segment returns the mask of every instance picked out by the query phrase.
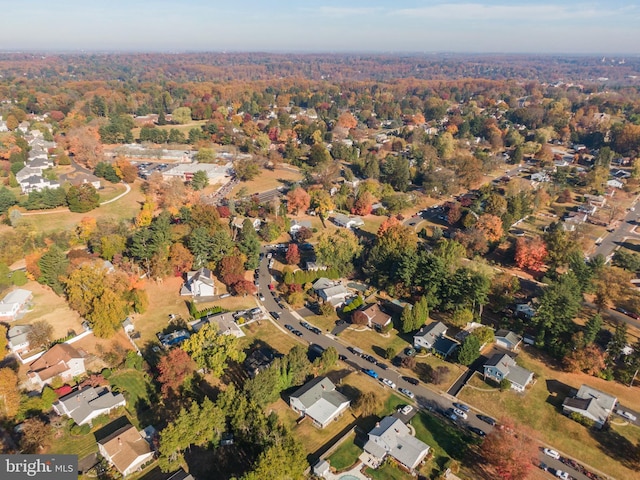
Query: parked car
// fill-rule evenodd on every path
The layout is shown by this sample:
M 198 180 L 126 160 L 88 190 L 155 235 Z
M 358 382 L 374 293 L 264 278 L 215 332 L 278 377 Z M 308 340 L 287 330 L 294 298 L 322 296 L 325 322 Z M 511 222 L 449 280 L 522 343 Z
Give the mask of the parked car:
M 300 325 L 306 329 L 310 330 L 312 326 L 307 322 L 306 321 L 302 321 L 301 320 Z
M 637 419 L 636 415 L 634 415 L 631 413 L 627 411 L 620 409 L 616 409 L 615 412 L 616 414 L 625 418 L 631 421 L 635 422 Z
M 413 356 L 417 353 L 415 348 L 407 348 L 405 351 L 405 355 L 409 356 Z
M 464 418 L 462 419 L 467 419 L 467 413 L 459 409 L 454 407 L 453 410 L 455 414 L 459 417 Z
M 304 334 L 302 332 L 296 329 L 292 331 L 293 334 L 299 337 L 300 337 Z
M 265 298 L 263 294 L 261 293 L 260 292 L 258 296 L 260 301 L 265 301 Z
M 286 323 L 285 328 L 288 330 L 292 332 L 295 330 L 295 327 L 291 326 L 293 325 L 287 324 Z
M 552 449 L 546 448 L 544 448 L 543 451 L 544 454 L 548 456 L 557 460 L 561 459 L 560 458 L 560 453 Z
M 404 395 L 412 399 L 416 397 L 415 396 L 413 392 L 407 389 L 403 388 L 399 388 L 398 391 Z
M 409 405 L 405 405 L 405 406 L 399 408 L 398 410 L 400 414 L 406 415 L 410 414 L 413 410 L 413 406 Z
M 271 315 L 274 319 L 279 320 L 280 316 L 280 313 L 278 312 L 272 311 L 274 312 L 270 312 Z
M 571 479 L 570 475 L 566 472 L 561 470 L 556 470 L 555 475 L 561 479 L 564 480 L 569 480 Z
M 379 378 L 378 377 L 378 374 L 374 371 L 370 369 L 363 369 L 362 371 L 367 375 L 375 379 Z
M 347 357 L 345 355 L 341 354 L 338 355 L 339 360 L 344 361 L 348 360 L 347 359 Z
M 469 412 L 470 410 L 468 406 L 467 405 L 456 402 L 454 402 L 453 405 L 457 408 L 464 412 Z
M 449 407 L 444 413 L 446 417 L 455 422 L 459 419 L 458 418 L 454 411 L 454 409 L 450 408 Z
M 419 384 L 419 380 L 412 377 L 404 376 L 401 378 L 408 383 L 412 384 L 413 385 L 417 385 Z
M 492 426 L 495 426 L 497 422 L 492 418 L 488 416 L 480 414 L 477 414 L 476 417 L 482 421 Z
M 376 358 L 370 355 L 366 354 L 361 357 L 363 358 L 369 362 L 372 363 L 376 364 L 377 363 Z
M 383 381 L 381 382 L 393 389 L 397 388 L 396 387 L 396 384 L 392 381 L 388 379 L 384 378 L 380 380 Z
M 473 426 L 469 426 L 466 428 L 472 432 L 480 436 L 481 437 L 485 437 L 486 435 L 486 433 L 484 431 L 477 427 Z
M 387 370 L 389 368 L 386 364 L 381 362 L 377 362 L 377 366 L 382 369 L 385 370 Z

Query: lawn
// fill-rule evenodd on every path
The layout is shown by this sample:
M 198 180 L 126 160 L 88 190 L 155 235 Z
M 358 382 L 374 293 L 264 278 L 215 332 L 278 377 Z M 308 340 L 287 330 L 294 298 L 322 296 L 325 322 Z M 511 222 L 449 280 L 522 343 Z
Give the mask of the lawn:
M 250 181 L 242 182 L 235 186 L 229 196 L 231 197 L 235 195 L 244 187 L 247 195 L 268 191 L 284 185 L 286 183 L 300 181 L 302 177 L 301 173 L 294 167 L 286 164 L 286 168 L 280 167 L 274 170 L 262 169 L 258 177 Z
M 577 388 L 584 383 L 617 396 L 624 405 L 623 395 L 632 404 L 638 400 L 632 400 L 637 393 L 619 384 L 609 382 L 582 374 L 571 374 L 553 370 L 541 361 L 524 352 L 519 355 L 519 363 L 536 373 L 536 383 L 522 395 L 512 392 L 488 391 L 465 387 L 458 397 L 463 401 L 470 404 L 482 411 L 497 418 L 508 416 L 520 423 L 528 425 L 536 432 L 539 439 L 572 456 L 602 471 L 619 478 L 634 478 L 635 472 L 624 464 L 627 458 L 619 458 L 625 455 L 629 444 L 637 441 L 637 427 L 614 427 L 611 434 L 591 431 L 561 414 L 561 405 L 571 388 Z M 469 385 L 486 389 L 486 384 L 477 378 L 473 378 Z
M 336 313 L 329 316 L 317 315 L 306 317 L 305 316 L 305 320 L 311 324 L 320 328 L 324 331 L 332 331 L 335 326 L 335 324 L 339 317 Z
M 446 392 L 457 379 L 466 369 L 456 363 L 451 363 L 441 359 L 433 355 L 429 354 L 430 355 L 418 355 L 416 358 L 416 366 L 415 371 L 411 371 L 404 369 L 412 376 L 417 376 L 420 378 L 419 372 L 421 371 L 421 365 L 428 365 L 435 369 L 438 367 L 443 366 L 449 370 L 449 374 L 444 377 L 441 383 L 434 385 Z
M 385 462 L 382 466 L 374 470 L 369 467 L 365 470 L 366 475 L 367 475 L 374 480 L 407 480 L 415 478 L 410 475 L 410 474 L 403 471 L 398 468 L 394 463 L 390 462 Z
M 355 434 L 352 434 L 346 438 L 342 444 L 336 449 L 332 455 L 328 457 L 331 467 L 338 471 L 349 470 L 358 460 L 363 451 L 361 448 L 354 444 Z
M 149 403 L 149 392 L 153 389 L 145 373 L 135 370 L 122 370 L 113 373 L 109 379 L 110 385 L 116 389 L 124 395 L 127 401 L 127 406 L 129 410 L 135 412 L 136 406 L 141 402 Z
M 265 343 L 278 352 L 285 354 L 295 345 L 301 344 L 300 342 L 278 328 L 269 320 L 252 323 L 242 328 L 246 335 L 239 340 L 245 349 L 255 342 L 261 342 Z
M 410 346 L 408 342 L 398 335 L 397 330 L 393 329 L 387 334 L 381 334 L 371 329 L 359 330 L 349 328 L 340 334 L 340 337 L 344 339 L 346 343 L 356 346 L 368 353 L 374 353 L 380 357 L 387 348 L 392 347 L 396 352 L 400 352 L 401 350 Z
M 98 448 L 94 434 L 92 433 L 76 436 L 71 434 L 68 428 L 60 428 L 55 434 L 50 448 L 49 453 L 53 453 L 78 455 L 78 458 L 81 459 L 92 453 L 97 452 Z

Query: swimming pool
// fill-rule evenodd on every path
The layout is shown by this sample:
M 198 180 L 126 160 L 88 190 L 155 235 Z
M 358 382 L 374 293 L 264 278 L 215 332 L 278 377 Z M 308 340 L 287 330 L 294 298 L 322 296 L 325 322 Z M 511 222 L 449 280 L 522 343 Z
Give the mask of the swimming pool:
M 359 480 L 358 477 L 351 475 L 344 475 L 340 477 L 339 476 L 339 480 Z

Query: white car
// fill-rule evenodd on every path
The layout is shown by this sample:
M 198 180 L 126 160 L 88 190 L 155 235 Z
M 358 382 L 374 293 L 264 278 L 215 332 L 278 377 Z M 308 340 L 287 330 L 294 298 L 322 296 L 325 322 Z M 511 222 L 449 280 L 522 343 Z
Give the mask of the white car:
M 396 387 L 396 384 L 390 380 L 385 378 L 384 378 L 380 381 L 386 385 L 393 389 L 397 388 Z
M 637 417 L 629 412 L 624 410 L 618 409 L 614 412 L 617 414 L 631 421 L 635 422 L 637 419 Z
M 453 411 L 455 415 L 466 420 L 467 418 L 467 413 L 463 411 L 458 408 L 453 408 Z
M 405 406 L 400 408 L 399 411 L 401 414 L 406 415 L 407 415 L 413 411 L 413 406 L 409 405 L 405 405 Z
M 560 454 L 556 451 L 548 448 L 544 448 L 543 450 L 544 454 L 548 456 L 557 460 L 561 459 L 560 458 Z
M 563 480 L 569 480 L 571 479 L 570 475 L 566 472 L 561 470 L 556 470 L 556 471 L 555 475 Z

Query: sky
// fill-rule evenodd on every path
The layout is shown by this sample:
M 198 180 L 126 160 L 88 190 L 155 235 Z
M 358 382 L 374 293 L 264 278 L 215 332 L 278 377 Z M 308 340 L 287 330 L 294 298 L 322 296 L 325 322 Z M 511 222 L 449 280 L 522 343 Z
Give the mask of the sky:
M 4 20 L 0 33 L 0 51 L 99 51 L 170 52 L 199 51 L 324 52 L 416 52 L 621 54 L 632 55 L 640 53 L 640 0 L 599 0 L 588 2 L 573 0 L 386 0 L 233 0 L 229 1 L 207 0 L 56 0 L 29 0 L 21 2 L 14 1 L 4 9 Z

